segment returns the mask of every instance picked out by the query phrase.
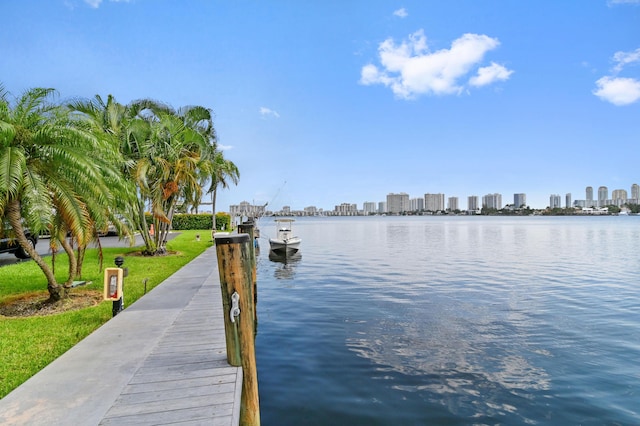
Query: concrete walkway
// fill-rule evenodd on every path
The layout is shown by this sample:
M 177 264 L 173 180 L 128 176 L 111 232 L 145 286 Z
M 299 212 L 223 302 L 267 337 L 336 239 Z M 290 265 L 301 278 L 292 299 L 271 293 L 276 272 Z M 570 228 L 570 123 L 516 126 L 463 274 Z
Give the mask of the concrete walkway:
M 212 247 L 108 322 L 0 401 L 0 424 L 5 425 L 229 425 L 238 426 L 242 383 L 242 369 L 227 364 L 221 297 L 215 247 Z

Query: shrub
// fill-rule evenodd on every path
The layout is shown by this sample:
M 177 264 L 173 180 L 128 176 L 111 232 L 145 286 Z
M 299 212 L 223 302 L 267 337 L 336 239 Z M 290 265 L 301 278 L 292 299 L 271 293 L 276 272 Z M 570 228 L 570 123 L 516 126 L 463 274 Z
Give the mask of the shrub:
M 217 214 L 216 212 L 216 229 L 219 230 L 231 230 L 231 216 L 227 213 L 222 212 L 218 212 Z

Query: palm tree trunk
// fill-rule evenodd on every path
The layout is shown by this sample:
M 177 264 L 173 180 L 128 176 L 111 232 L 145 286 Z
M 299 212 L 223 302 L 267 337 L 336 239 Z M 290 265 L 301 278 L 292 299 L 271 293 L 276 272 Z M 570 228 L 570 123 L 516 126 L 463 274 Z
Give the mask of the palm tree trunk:
M 216 207 L 217 189 L 217 185 L 212 192 L 212 230 L 216 231 Z
M 74 251 L 73 247 L 66 238 L 62 238 L 60 241 L 63 248 L 67 254 L 69 261 L 69 274 L 67 279 L 65 283 L 64 282 L 64 287 L 69 288 L 72 283 L 77 271 L 77 260 Z
M 53 301 L 57 301 L 66 296 L 66 289 L 57 282 L 52 270 L 44 261 L 27 239 L 25 233 L 22 223 L 20 211 L 20 202 L 16 200 L 12 200 L 8 204 L 5 211 L 8 220 L 15 234 L 16 238 L 21 246 L 30 256 L 43 272 L 47 280 L 49 296 L 49 300 Z
M 151 255 L 155 254 L 156 248 L 157 246 L 154 241 L 154 237 L 152 237 L 149 230 L 149 226 L 146 220 L 144 205 L 144 201 L 139 201 L 139 213 L 140 217 L 139 220 L 140 224 L 139 229 L 145 245 L 146 254 Z

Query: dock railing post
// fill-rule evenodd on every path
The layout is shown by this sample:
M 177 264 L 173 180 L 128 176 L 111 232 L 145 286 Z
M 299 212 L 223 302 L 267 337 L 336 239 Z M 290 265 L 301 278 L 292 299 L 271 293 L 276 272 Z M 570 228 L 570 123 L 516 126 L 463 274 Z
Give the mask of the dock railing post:
M 257 371 L 255 352 L 255 313 L 251 256 L 253 252 L 251 248 L 253 242 L 248 234 L 215 236 L 215 241 L 222 296 L 228 363 L 234 366 L 242 366 L 243 372 L 243 383 L 240 412 L 240 424 L 244 426 L 259 426 L 260 422 Z
M 255 241 L 255 227 L 253 221 L 246 221 L 238 226 L 238 232 L 248 234 L 250 237 L 251 264 L 252 278 L 252 290 L 253 294 L 254 314 L 254 320 L 256 324 L 256 333 L 257 331 L 257 303 L 258 299 L 257 292 L 257 264 L 255 256 L 256 252 Z

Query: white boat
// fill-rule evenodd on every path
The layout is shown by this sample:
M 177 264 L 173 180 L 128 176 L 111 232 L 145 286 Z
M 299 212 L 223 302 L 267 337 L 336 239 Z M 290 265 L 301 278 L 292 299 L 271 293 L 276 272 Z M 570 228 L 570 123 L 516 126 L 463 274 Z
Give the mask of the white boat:
M 301 241 L 299 237 L 293 235 L 292 230 L 292 225 L 293 219 L 276 219 L 276 237 L 269 239 L 271 251 L 280 254 L 289 254 L 298 252 Z

